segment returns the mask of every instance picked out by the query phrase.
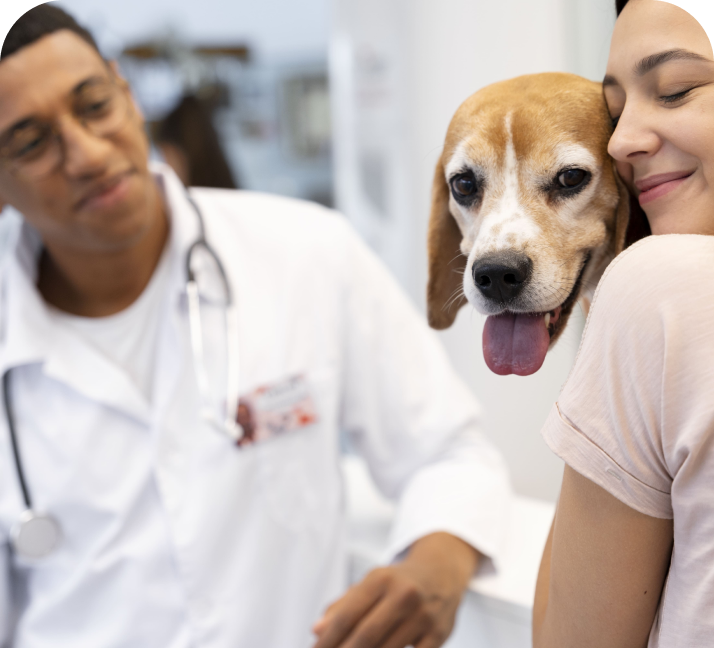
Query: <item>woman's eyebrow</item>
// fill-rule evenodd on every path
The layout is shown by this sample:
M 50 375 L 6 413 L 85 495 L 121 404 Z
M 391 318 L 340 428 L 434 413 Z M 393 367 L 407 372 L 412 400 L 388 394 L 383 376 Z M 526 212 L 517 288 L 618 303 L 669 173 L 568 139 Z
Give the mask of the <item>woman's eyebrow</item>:
M 642 77 L 657 67 L 667 62 L 675 60 L 693 60 L 707 62 L 711 63 L 711 60 L 701 55 L 691 51 L 683 49 L 672 49 L 648 56 L 642 59 L 634 68 L 636 75 Z
M 644 58 L 636 64 L 634 70 L 636 75 L 641 77 L 647 74 L 657 67 L 667 62 L 678 60 L 690 60 L 713 63 L 713 61 L 697 53 L 680 48 L 665 51 L 648 56 Z M 606 75 L 603 80 L 603 87 L 618 86 L 621 85 L 614 76 Z

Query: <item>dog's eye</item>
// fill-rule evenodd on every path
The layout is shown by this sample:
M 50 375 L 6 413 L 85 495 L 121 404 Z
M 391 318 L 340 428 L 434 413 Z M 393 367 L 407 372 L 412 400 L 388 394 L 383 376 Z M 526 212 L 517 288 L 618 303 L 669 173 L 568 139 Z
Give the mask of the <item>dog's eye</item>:
M 464 199 L 470 198 L 476 194 L 478 190 L 478 182 L 472 173 L 467 173 L 454 177 L 451 182 L 451 186 L 455 197 L 458 201 L 459 198 Z
M 558 177 L 558 181 L 562 188 L 573 189 L 582 185 L 589 177 L 589 173 L 582 169 L 568 169 L 560 174 Z

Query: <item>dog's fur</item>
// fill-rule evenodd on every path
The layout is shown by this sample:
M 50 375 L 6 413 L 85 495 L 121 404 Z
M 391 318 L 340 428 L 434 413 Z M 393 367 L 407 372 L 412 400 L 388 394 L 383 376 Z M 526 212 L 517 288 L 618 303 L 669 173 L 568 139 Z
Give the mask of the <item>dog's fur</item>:
M 428 315 L 430 325 L 439 330 L 451 326 L 460 307 L 469 301 L 482 314 L 499 314 L 505 307 L 483 297 L 475 285 L 471 270 L 475 262 L 489 255 L 513 252 L 529 256 L 533 265 L 529 281 L 516 303 L 506 306 L 512 312 L 546 313 L 562 306 L 558 320 L 551 328 L 551 345 L 562 331 L 578 297 L 588 306 L 595 286 L 610 260 L 623 249 L 629 214 L 629 197 L 606 150 L 613 130 L 600 84 L 571 74 L 549 73 L 525 76 L 491 85 L 474 94 L 459 109 L 451 122 L 434 179 L 428 243 L 429 258 Z M 481 186 L 479 198 L 471 206 L 460 205 L 453 196 L 450 184 L 455 175 L 471 170 Z M 590 182 L 578 193 L 566 192 L 556 183 L 560 174 L 566 169 L 582 169 L 590 174 Z

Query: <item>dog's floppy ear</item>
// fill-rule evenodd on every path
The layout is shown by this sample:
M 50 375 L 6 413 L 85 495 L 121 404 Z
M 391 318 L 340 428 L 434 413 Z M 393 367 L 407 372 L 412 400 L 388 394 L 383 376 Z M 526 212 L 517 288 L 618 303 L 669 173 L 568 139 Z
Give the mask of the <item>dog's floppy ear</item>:
M 616 211 L 615 218 L 614 256 L 619 255 L 625 248 L 628 229 L 630 224 L 631 196 L 625 184 L 619 175 L 616 169 L 613 169 L 619 193 L 619 199 Z
M 616 213 L 615 232 L 615 244 L 614 255 L 616 256 L 625 249 L 642 238 L 651 235 L 651 229 L 647 218 L 637 198 L 631 194 L 615 168 L 614 172 L 619 191 L 619 200 Z
M 445 329 L 452 325 L 461 306 L 467 302 L 462 289 L 463 274 L 466 266 L 466 257 L 462 255 L 460 248 L 462 236 L 457 224 L 449 210 L 449 188 L 445 178 L 443 156 L 436 167 L 432 190 L 432 202 L 428 235 L 428 266 L 429 272 L 427 292 L 427 308 L 429 325 L 436 329 Z

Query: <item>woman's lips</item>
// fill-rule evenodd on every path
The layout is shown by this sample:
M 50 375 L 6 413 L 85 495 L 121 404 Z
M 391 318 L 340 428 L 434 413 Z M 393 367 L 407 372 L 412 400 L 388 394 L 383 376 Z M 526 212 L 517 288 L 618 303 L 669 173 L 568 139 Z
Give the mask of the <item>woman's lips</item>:
M 687 180 L 694 172 L 674 172 L 650 177 L 635 183 L 637 187 L 641 192 L 638 197 L 641 207 L 668 194 L 677 188 Z

